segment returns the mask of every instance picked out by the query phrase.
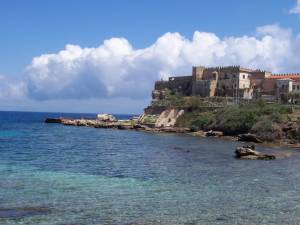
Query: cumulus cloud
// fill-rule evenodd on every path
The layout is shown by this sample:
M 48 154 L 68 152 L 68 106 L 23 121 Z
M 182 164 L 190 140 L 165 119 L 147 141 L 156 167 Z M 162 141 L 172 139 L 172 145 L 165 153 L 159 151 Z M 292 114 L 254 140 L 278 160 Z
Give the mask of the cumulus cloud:
M 8 78 L 7 76 L 3 75 L 0 74 L 0 99 L 15 100 L 25 99 L 24 98 L 27 91 L 27 87 L 25 82 L 18 80 L 13 80 Z
M 293 14 L 299 14 L 300 12 L 300 0 L 297 0 L 296 4 L 292 9 L 291 8 L 289 12 Z
M 83 48 L 77 45 L 68 44 L 63 50 L 53 54 L 46 54 L 35 57 L 27 68 L 25 76 L 21 82 L 15 86 L 15 95 L 23 94 L 33 99 L 40 100 L 63 99 L 121 98 L 141 99 L 148 98 L 153 87 L 154 81 L 174 74 L 183 75 L 190 74 L 192 65 L 214 66 L 219 65 L 240 65 L 245 67 L 266 69 L 275 72 L 279 72 L 300 69 L 298 52 L 300 44 L 300 39 L 293 35 L 292 31 L 275 24 L 256 28 L 256 33 L 251 36 L 231 37 L 221 38 L 213 33 L 195 31 L 191 40 L 178 33 L 167 33 L 158 38 L 152 45 L 141 49 L 135 49 L 125 38 L 112 38 L 103 42 L 100 46 L 93 48 Z

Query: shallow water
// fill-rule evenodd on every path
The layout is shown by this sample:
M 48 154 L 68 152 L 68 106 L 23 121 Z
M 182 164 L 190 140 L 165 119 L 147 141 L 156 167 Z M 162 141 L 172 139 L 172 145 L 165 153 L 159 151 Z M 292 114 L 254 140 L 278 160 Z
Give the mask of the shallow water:
M 203 138 L 171 134 L 158 134 L 121 130 L 99 129 L 83 127 L 73 127 L 42 123 L 46 116 L 60 116 L 58 114 L 0 112 L 0 224 L 127 224 L 260 224 L 300 224 L 300 157 L 297 149 L 272 149 L 258 146 L 259 150 L 266 152 L 282 151 L 291 157 L 270 161 L 246 161 L 236 160 L 233 156 L 233 150 L 239 143 L 213 138 Z M 93 116 L 87 115 L 69 114 L 68 117 Z

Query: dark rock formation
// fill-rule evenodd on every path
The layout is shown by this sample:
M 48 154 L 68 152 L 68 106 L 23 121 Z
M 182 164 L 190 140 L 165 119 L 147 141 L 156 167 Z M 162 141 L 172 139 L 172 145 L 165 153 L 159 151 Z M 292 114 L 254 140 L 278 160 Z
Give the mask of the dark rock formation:
M 215 131 L 211 130 L 207 132 L 206 131 L 206 136 L 209 137 L 218 137 L 223 136 L 223 132 L 221 131 Z
M 45 123 L 62 123 L 63 119 L 61 118 L 46 118 Z
M 255 150 L 254 150 L 253 146 L 244 146 L 240 147 L 237 147 L 235 151 L 236 157 L 236 158 L 240 159 L 257 160 L 272 160 L 277 158 L 273 155 L 268 154 L 264 154 Z
M 260 143 L 264 142 L 258 138 L 255 134 L 248 133 L 246 134 L 239 134 L 238 137 L 238 141 L 251 142 Z

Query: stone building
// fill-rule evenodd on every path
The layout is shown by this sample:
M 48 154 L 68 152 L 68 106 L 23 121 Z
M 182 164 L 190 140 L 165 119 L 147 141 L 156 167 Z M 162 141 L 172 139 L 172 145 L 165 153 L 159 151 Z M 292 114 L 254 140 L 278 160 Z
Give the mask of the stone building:
M 204 97 L 220 96 L 237 98 L 250 99 L 262 97 L 271 100 L 280 99 L 280 95 L 283 93 L 291 93 L 300 92 L 300 74 L 273 74 L 267 71 L 249 69 L 238 66 L 216 67 L 208 67 L 198 66 L 192 68 L 192 75 L 186 76 L 179 76 L 169 77 L 168 81 L 157 81 L 152 95 L 153 99 L 164 99 L 166 90 L 167 89 L 174 93 L 180 93 L 186 96 L 190 96 L 194 95 Z

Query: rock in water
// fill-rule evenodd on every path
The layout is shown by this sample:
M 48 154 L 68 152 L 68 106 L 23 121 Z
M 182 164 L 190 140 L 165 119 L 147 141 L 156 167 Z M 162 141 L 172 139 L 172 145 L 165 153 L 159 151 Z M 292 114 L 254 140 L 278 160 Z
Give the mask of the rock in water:
M 223 136 L 223 132 L 221 131 L 215 131 L 211 130 L 207 132 L 206 131 L 206 136 L 209 137 L 219 137 Z
M 105 122 L 117 122 L 117 120 L 113 115 L 109 114 L 98 114 L 97 116 L 97 120 Z
M 45 123 L 62 123 L 63 119 L 61 118 L 46 118 L 45 121 Z
M 277 158 L 273 155 L 268 154 L 264 154 L 255 150 L 251 148 L 247 148 L 250 146 L 244 146 L 242 147 L 237 147 L 235 152 L 236 156 L 236 158 L 241 159 L 258 160 L 273 160 Z

